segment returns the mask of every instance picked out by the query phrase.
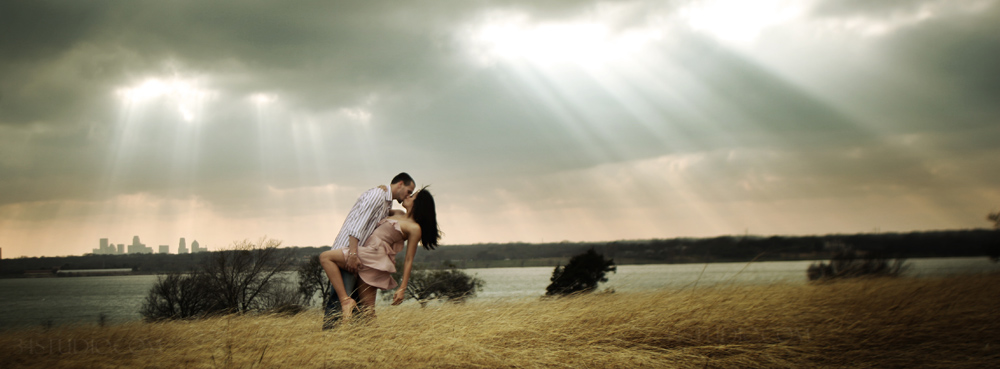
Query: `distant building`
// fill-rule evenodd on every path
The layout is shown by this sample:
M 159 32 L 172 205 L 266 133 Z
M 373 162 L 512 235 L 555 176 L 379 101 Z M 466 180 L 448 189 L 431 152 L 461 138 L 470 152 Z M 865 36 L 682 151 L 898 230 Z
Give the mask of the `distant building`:
M 160 245 L 159 248 L 159 254 L 168 254 L 169 252 L 169 245 Z
M 100 241 L 99 248 L 93 249 L 93 254 L 98 255 L 118 254 L 118 253 L 114 245 L 109 243 L 107 238 L 101 238 Z
M 125 245 L 123 244 L 118 244 L 117 247 L 117 254 L 125 254 Z
M 186 246 L 185 238 L 180 238 L 178 250 L 178 254 L 187 254 L 188 250 Z
M 207 247 L 205 248 L 201 248 L 197 240 L 193 240 L 191 244 L 191 253 L 208 252 Z
M 154 250 L 150 247 L 148 247 L 143 244 L 139 242 L 139 236 L 134 236 L 132 244 L 128 246 L 128 254 L 152 254 Z

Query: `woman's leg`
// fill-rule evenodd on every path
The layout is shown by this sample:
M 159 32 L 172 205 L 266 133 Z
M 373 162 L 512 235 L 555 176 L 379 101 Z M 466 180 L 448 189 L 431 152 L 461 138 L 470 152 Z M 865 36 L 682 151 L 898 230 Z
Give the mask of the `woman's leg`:
M 362 280 L 364 279 L 358 278 L 359 294 L 359 300 L 358 302 L 363 314 L 371 318 L 375 318 L 375 308 L 377 293 L 377 288 L 369 285 Z
M 327 275 L 340 301 L 344 318 L 348 318 L 352 315 L 353 311 L 358 304 L 347 294 L 342 275 L 339 268 L 345 264 L 343 253 L 340 249 L 323 251 L 319 257 L 320 263 Z

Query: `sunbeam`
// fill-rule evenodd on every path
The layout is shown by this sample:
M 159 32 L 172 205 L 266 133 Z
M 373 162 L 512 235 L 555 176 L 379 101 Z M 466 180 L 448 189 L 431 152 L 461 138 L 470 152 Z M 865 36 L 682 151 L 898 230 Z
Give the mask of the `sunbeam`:
M 513 62 L 522 62 L 545 65 L 562 64 L 574 64 L 592 66 L 614 61 L 628 59 L 642 53 L 648 47 L 662 37 L 661 31 L 653 27 L 646 26 L 617 29 L 599 19 L 582 19 L 577 21 L 559 22 L 534 21 L 525 13 L 495 12 L 485 16 L 473 26 L 468 27 L 467 35 L 471 50 L 481 63 L 492 64 L 498 61 Z
M 201 88 L 198 80 L 194 79 L 189 80 L 176 76 L 168 78 L 149 78 L 130 86 L 119 88 L 117 92 L 122 99 L 134 104 L 158 100 L 162 100 L 173 106 L 184 122 L 194 122 L 201 111 L 206 100 L 215 96 L 215 92 Z
M 805 11 L 798 2 L 783 0 L 760 0 L 756 1 L 724 0 L 709 0 L 686 3 L 678 12 L 679 16 L 694 30 L 707 33 L 722 40 L 736 42 L 749 42 L 755 40 L 765 28 L 793 20 L 802 15 Z
M 996 55 L 1000 55 L 1000 0 L 831 1 L 827 0 L 690 0 L 465 2 L 461 4 L 416 0 L 386 6 L 377 2 L 282 4 L 282 12 L 257 1 L 239 7 L 185 2 L 145 3 L 121 7 L 113 1 L 39 5 L 34 2 L 4 2 L 0 13 L 24 21 L 0 22 L 0 31 L 14 41 L 0 44 L 0 242 L 12 254 L 41 255 L 26 243 L 36 232 L 49 250 L 91 250 L 95 239 L 109 237 L 126 244 L 137 233 L 154 246 L 184 238 L 214 245 L 267 234 L 291 245 L 328 245 L 357 195 L 405 170 L 421 185 L 432 184 L 449 244 L 532 241 L 609 241 L 632 238 L 713 237 L 728 234 L 794 234 L 990 227 L 982 218 L 1000 203 L 1000 174 L 994 170 L 1000 139 Z M 67 229 L 64 245 L 59 244 L 60 227 Z

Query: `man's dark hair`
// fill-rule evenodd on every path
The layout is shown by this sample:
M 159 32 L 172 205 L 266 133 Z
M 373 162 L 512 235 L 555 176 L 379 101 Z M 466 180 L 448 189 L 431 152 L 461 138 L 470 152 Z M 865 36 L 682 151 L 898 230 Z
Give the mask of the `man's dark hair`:
M 398 182 L 402 181 L 404 185 L 408 186 L 413 184 L 415 182 L 414 181 L 410 175 L 404 172 L 402 172 L 393 177 L 393 178 L 390 183 L 390 184 L 394 184 Z

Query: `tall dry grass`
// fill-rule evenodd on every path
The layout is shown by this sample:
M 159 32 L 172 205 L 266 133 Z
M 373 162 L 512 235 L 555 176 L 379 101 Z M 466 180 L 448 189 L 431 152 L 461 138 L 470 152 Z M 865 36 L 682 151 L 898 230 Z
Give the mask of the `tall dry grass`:
M 607 368 L 664 367 L 669 368 L 930 367 L 1000 368 L 1000 274 L 936 279 L 868 279 L 802 286 L 727 287 L 651 293 L 615 293 L 546 300 L 524 300 L 496 303 L 472 302 L 463 305 L 443 304 L 420 308 L 416 304 L 380 308 L 375 323 L 350 325 L 322 333 L 318 310 L 292 317 L 230 316 L 205 320 L 148 324 L 135 323 L 104 327 L 94 325 L 6 332 L 0 340 L 0 361 L 3 367 L 195 367 L 449 368 Z

